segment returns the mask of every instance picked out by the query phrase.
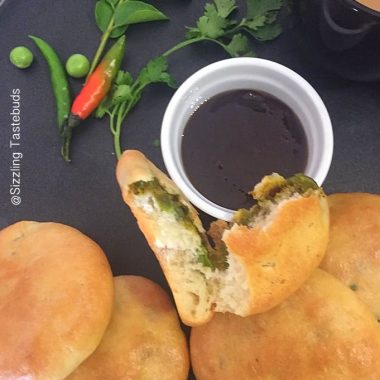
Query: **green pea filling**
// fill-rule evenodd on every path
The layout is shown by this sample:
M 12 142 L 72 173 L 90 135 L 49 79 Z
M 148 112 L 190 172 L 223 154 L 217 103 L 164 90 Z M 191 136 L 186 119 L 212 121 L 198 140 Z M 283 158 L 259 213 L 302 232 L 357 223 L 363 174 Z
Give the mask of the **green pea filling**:
M 136 195 L 142 195 L 148 192 L 152 194 L 161 211 L 169 212 L 175 215 L 176 220 L 181 221 L 185 223 L 191 221 L 189 215 L 189 211 L 188 207 L 182 204 L 179 200 L 179 195 L 175 194 L 171 194 L 166 191 L 160 184 L 156 178 L 150 181 L 139 181 L 132 184 L 130 186 L 131 191 Z
M 228 253 L 223 241 L 217 249 L 211 247 L 206 235 L 198 230 L 191 218 L 189 208 L 181 202 L 179 195 L 170 193 L 162 186 L 156 177 L 149 181 L 137 181 L 129 186 L 133 194 L 138 195 L 150 194 L 161 211 L 172 214 L 177 222 L 182 224 L 186 228 L 192 231 L 200 237 L 201 243 L 197 250 L 198 257 L 197 261 L 207 268 L 223 270 L 228 269 L 227 257 Z M 319 189 L 318 185 L 310 178 L 301 174 L 297 174 L 285 180 L 281 179 L 273 182 L 273 186 L 269 185 L 261 195 L 257 197 L 257 204 L 250 209 L 240 209 L 235 213 L 233 221 L 238 224 L 248 226 L 255 221 L 258 215 L 262 216 L 272 211 L 269 206 L 288 198 L 297 193 L 307 197 L 315 190 Z
M 186 228 L 197 234 L 200 238 L 201 244 L 197 250 L 198 257 L 197 261 L 206 267 L 213 269 L 225 270 L 228 266 L 227 259 L 227 249 L 220 249 L 216 250 L 211 247 L 207 239 L 206 235 L 200 232 L 191 219 L 189 208 L 181 202 L 178 194 L 171 194 L 160 184 L 157 178 L 155 178 L 149 181 L 138 181 L 129 185 L 130 189 L 134 195 L 142 195 L 149 193 L 154 199 L 160 210 L 174 215 L 177 222 L 182 224 Z
M 358 289 L 358 285 L 354 283 L 353 283 L 349 285 L 350 289 L 353 291 L 357 291 Z
M 257 195 L 257 203 L 250 209 L 239 209 L 234 215 L 233 221 L 238 224 L 248 226 L 255 222 L 258 215 L 264 216 L 266 214 L 271 212 L 270 205 L 277 204 L 283 200 L 289 198 L 295 194 L 299 194 L 305 197 L 309 196 L 314 191 L 319 189 L 319 187 L 314 180 L 302 174 L 297 174 L 287 179 L 285 179 L 273 181 L 273 186 L 266 187 L 264 194 Z

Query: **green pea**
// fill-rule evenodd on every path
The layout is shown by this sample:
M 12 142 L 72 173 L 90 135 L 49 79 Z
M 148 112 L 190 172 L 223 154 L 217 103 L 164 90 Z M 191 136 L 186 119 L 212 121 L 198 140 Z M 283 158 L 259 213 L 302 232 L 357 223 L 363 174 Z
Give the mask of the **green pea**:
M 12 64 L 21 69 L 23 69 L 27 68 L 32 64 L 33 60 L 33 53 L 27 48 L 23 46 L 18 46 L 11 50 L 9 57 Z
M 69 75 L 75 78 L 82 78 L 82 77 L 86 76 L 90 68 L 90 64 L 88 58 L 81 54 L 73 54 L 73 55 L 69 57 L 66 63 L 66 70 Z

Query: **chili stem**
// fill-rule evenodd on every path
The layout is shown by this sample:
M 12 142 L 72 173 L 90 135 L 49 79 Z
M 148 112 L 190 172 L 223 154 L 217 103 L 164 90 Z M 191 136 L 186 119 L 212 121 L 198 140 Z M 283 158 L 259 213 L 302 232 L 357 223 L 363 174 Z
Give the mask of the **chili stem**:
M 97 65 L 104 50 L 106 44 L 108 40 L 110 34 L 112 30 L 109 26 L 102 36 L 99 46 L 95 55 L 92 61 L 89 72 L 86 78 L 86 82 L 95 69 Z M 113 22 L 113 18 L 109 25 L 111 25 L 112 27 Z
M 115 11 L 106 29 L 101 38 L 101 40 L 97 50 L 91 64 L 90 69 L 88 73 L 86 79 L 85 83 L 86 82 L 97 66 L 104 50 L 107 42 L 111 33 L 112 33 L 114 27 L 115 15 Z M 119 0 L 115 7 L 115 9 L 116 9 L 120 2 L 124 1 L 123 0 Z
M 122 116 L 127 103 L 125 102 L 124 102 L 120 104 L 119 109 L 117 115 L 116 125 L 114 137 L 114 148 L 116 155 L 117 159 L 119 159 L 122 153 L 121 150 L 120 140 L 121 132 L 121 127 L 123 120 L 124 120 Z M 129 107 L 131 103 L 129 103 L 128 105 L 128 109 Z
M 142 93 L 136 92 L 136 94 L 133 99 L 133 100 L 129 102 L 127 107 L 123 113 L 122 116 L 122 121 L 125 119 L 128 114 L 133 108 L 137 103 L 139 100 L 141 96 L 141 94 Z M 141 87 L 138 88 L 142 90 L 140 92 L 146 87 L 145 86 Z
M 63 140 L 63 144 L 61 150 L 62 157 L 63 157 L 66 162 L 70 162 L 70 146 L 72 133 L 72 129 L 70 128 L 68 128 L 65 132 L 65 134 Z
M 110 129 L 112 134 L 115 135 L 116 131 L 115 126 L 115 114 L 117 113 L 118 107 L 119 106 L 115 106 L 114 111 L 113 109 L 112 113 L 109 113 L 110 121 Z
M 204 40 L 208 39 L 204 37 L 198 37 L 192 39 L 186 40 L 176 45 L 172 48 L 163 53 L 162 56 L 167 57 L 171 54 L 178 50 L 183 48 L 191 44 Z
M 121 134 L 121 128 L 122 124 L 126 117 L 132 109 L 137 103 L 137 100 L 134 101 L 122 103 L 122 108 L 121 106 L 118 112 L 117 124 L 115 129 L 114 140 L 114 148 L 116 153 L 117 159 L 119 159 L 121 155 L 122 151 L 120 142 Z

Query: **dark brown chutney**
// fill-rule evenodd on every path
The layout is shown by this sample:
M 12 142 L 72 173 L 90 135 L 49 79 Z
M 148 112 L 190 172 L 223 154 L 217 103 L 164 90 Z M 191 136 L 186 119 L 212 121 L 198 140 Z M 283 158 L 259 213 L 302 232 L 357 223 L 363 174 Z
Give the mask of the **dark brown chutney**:
M 215 203 L 231 209 L 246 208 L 253 204 L 253 199 L 247 194 L 265 175 L 276 172 L 286 177 L 305 170 L 307 161 L 308 151 L 307 142 L 304 130 L 299 119 L 291 108 L 279 99 L 265 92 L 248 89 L 241 89 L 224 92 L 212 97 L 203 103 L 192 115 L 185 126 L 182 142 L 182 159 L 187 176 L 195 188 L 204 196 Z

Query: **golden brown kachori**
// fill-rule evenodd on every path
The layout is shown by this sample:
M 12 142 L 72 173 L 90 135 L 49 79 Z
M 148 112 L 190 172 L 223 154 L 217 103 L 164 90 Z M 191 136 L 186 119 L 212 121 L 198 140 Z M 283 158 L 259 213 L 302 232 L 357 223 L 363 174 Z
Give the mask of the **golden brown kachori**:
M 97 244 L 76 229 L 56 223 L 19 222 L 0 231 L 0 380 L 59 380 L 64 378 L 92 353 L 100 342 L 111 316 L 113 301 L 113 283 L 112 274 L 106 256 Z
M 190 344 L 192 364 L 197 380 L 369 380 L 380 380 L 380 331 L 377 321 L 366 305 L 356 297 L 354 293 L 338 280 L 324 271 L 317 269 L 303 286 L 281 304 L 268 312 L 244 318 L 230 314 L 216 314 L 209 324 L 192 328 Z
M 354 291 L 357 296 L 368 305 L 380 322 L 380 196 L 366 193 L 339 193 L 328 196 L 331 219 L 330 232 L 330 238 L 325 256 L 320 267 L 335 276 Z
M 140 228 L 159 262 L 170 287 L 182 322 L 190 326 L 197 326 L 208 322 L 216 312 L 228 312 L 242 316 L 264 312 L 279 304 L 302 285 L 321 262 L 327 246 L 329 229 L 329 212 L 326 197 L 323 191 L 312 179 L 300 174 L 286 179 L 275 173 L 265 177 L 255 187 L 253 194 L 257 202 L 250 210 L 242 209 L 235 214 L 233 222 L 227 225 L 216 244 L 210 244 L 196 210 L 174 182 L 139 151 L 127 149 L 118 162 L 116 173 L 123 198 L 133 213 Z
M 178 316 L 167 295 L 160 286 L 145 278 L 136 276 L 120 276 L 115 278 L 115 304 L 110 324 L 98 349 L 66 380 L 151 380 L 155 379 L 166 380 L 187 380 L 189 368 L 189 358 L 187 344 L 179 323 Z

